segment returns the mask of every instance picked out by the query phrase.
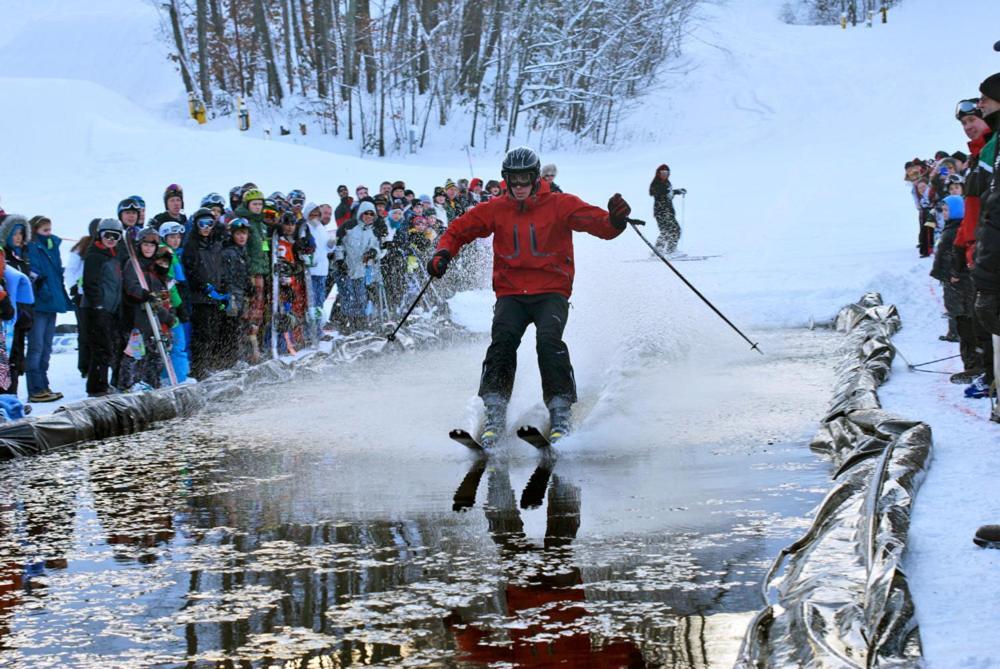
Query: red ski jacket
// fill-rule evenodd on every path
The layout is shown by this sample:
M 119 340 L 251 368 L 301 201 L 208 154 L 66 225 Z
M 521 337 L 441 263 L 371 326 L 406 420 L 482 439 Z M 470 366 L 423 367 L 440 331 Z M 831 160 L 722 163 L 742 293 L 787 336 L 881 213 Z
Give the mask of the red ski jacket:
M 613 239 L 623 232 L 611 225 L 608 213 L 600 208 L 586 203 L 574 195 L 540 191 L 520 203 L 509 196 L 497 197 L 475 207 L 453 221 L 439 240 L 437 250 L 447 249 L 454 258 L 463 246 L 477 238 L 493 235 L 493 288 L 497 297 L 557 293 L 570 298 L 575 270 L 572 231 L 585 232 L 604 239 Z
M 973 268 L 976 236 L 976 230 L 981 210 L 981 203 L 979 195 L 967 195 L 964 201 L 965 206 L 963 219 L 955 238 L 954 245 L 959 255 L 964 258 L 969 269 Z M 989 137 L 989 132 L 975 140 L 968 142 L 970 157 L 978 157 Z

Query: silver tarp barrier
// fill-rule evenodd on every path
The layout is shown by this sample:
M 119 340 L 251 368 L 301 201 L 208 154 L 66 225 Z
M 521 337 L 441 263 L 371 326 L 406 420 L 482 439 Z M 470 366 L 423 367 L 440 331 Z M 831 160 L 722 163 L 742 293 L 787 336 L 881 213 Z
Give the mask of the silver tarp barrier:
M 242 364 L 233 369 L 214 374 L 204 381 L 136 394 L 126 394 L 86 400 L 63 406 L 51 415 L 0 424 L 0 461 L 22 456 L 38 454 L 63 446 L 135 433 L 148 429 L 158 422 L 194 414 L 207 404 L 237 398 L 253 386 L 285 383 L 297 378 L 333 373 L 335 366 L 368 357 L 436 345 L 460 336 L 468 338 L 468 332 L 445 318 L 413 317 L 409 326 L 402 328 L 391 343 L 383 336 L 368 332 L 360 332 L 335 341 L 329 352 L 312 352 L 292 361 L 272 360 L 253 366 Z
M 888 377 L 894 353 L 890 338 L 902 326 L 896 308 L 883 305 L 880 294 L 868 293 L 857 303 L 844 308 L 835 320 L 837 330 L 846 333 L 831 407 L 810 447 L 830 456 L 837 467 L 832 488 L 818 507 L 811 527 L 800 539 L 783 550 L 761 584 L 767 606 L 756 615 L 745 636 L 736 665 L 738 669 L 773 667 L 910 667 L 921 664 L 922 650 L 910 592 L 900 564 L 905 546 L 914 496 L 928 463 L 932 441 L 930 427 L 918 421 L 905 419 L 882 410 L 876 390 Z

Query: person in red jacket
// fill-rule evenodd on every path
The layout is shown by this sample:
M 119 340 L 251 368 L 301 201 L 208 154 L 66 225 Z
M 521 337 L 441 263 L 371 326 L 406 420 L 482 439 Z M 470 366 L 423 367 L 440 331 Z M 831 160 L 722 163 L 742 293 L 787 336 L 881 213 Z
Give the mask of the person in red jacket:
M 550 413 L 550 441 L 554 442 L 569 433 L 572 404 L 577 400 L 575 381 L 568 349 L 562 337 L 568 316 L 574 273 L 572 232 L 585 232 L 610 241 L 624 231 L 631 209 L 619 193 L 610 198 L 607 211 L 586 203 L 572 194 L 553 193 L 540 185 L 540 159 L 530 148 L 511 149 L 503 160 L 502 175 L 508 187 L 507 196 L 494 198 L 456 218 L 442 236 L 426 268 L 432 277 L 441 278 L 462 247 L 475 239 L 493 235 L 493 287 L 497 298 L 492 326 L 492 341 L 485 356 L 479 392 L 487 411 L 480 441 L 486 447 L 494 445 L 504 431 L 507 405 L 513 389 L 518 348 L 528 324 L 536 325 L 536 344 L 544 401 Z

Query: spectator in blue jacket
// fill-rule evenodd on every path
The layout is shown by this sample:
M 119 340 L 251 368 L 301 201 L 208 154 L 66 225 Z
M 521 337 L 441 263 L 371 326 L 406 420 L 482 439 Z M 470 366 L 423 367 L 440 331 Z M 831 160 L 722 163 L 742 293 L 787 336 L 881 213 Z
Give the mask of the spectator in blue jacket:
M 28 333 L 26 364 L 26 374 L 29 402 L 50 402 L 60 400 L 63 395 L 50 389 L 47 373 L 49 366 L 57 316 L 68 311 L 71 303 L 64 287 L 64 272 L 60 252 L 61 239 L 52 234 L 52 221 L 46 216 L 35 216 L 29 222 L 32 229 L 32 235 L 28 245 L 29 264 L 31 268 L 35 296 L 34 319 L 32 328 Z

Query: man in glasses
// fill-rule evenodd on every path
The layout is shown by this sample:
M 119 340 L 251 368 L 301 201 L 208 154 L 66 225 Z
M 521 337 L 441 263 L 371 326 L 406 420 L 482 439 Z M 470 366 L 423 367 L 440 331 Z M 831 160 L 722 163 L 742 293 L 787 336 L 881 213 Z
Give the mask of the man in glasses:
M 550 190 L 555 193 L 562 193 L 563 191 L 554 181 L 557 175 L 557 166 L 554 164 L 546 164 L 542 169 L 541 176 L 547 182 Z
M 492 328 L 492 341 L 484 360 L 479 393 L 487 410 L 480 442 L 487 447 L 494 445 L 504 432 L 507 405 L 513 389 L 518 347 L 528 324 L 536 325 L 536 344 L 544 401 L 550 413 L 549 440 L 555 442 L 570 431 L 571 405 L 577 401 L 575 380 L 567 346 L 562 338 L 568 316 L 574 273 L 572 232 L 585 232 L 610 241 L 624 231 L 631 209 L 618 193 L 609 200 L 607 211 L 586 203 L 574 195 L 550 192 L 540 188 L 540 160 L 533 150 L 524 147 L 511 150 L 504 158 L 501 172 L 509 190 L 506 196 L 494 198 L 453 221 L 437 245 L 437 250 L 428 263 L 428 273 L 439 278 L 444 275 L 452 258 L 472 240 L 493 235 L 493 286 L 497 297 Z
M 123 294 L 122 275 L 122 266 L 117 257 L 119 251 L 118 246 L 123 234 L 123 224 L 117 219 L 106 218 L 101 220 L 97 227 L 97 240 L 91 245 L 84 262 L 82 308 L 87 311 L 88 337 L 91 353 L 86 385 L 87 394 L 92 397 L 111 395 L 108 379 L 108 370 L 118 352 L 113 344 L 119 340 L 116 335 L 118 316 Z

